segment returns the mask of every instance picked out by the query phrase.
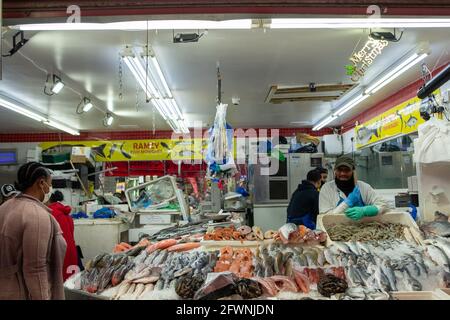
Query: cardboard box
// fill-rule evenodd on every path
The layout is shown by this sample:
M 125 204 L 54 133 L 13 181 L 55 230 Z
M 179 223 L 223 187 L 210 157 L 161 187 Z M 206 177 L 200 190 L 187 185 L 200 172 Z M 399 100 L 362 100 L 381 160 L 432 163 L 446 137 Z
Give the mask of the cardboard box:
M 71 157 L 71 161 L 74 163 L 84 163 L 88 162 L 91 156 L 91 148 L 89 147 L 72 147 Z

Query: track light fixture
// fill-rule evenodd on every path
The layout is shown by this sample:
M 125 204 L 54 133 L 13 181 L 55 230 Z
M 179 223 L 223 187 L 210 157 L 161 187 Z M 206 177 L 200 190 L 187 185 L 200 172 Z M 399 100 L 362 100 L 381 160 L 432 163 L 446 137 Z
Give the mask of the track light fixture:
M 44 92 L 46 95 L 53 96 L 51 95 L 57 94 L 63 89 L 65 85 L 62 81 L 60 77 L 54 74 L 49 74 L 48 73 L 46 82 L 44 88 Z M 49 87 L 50 91 L 49 93 L 48 89 Z
M 77 107 L 77 114 L 81 114 L 85 112 L 87 112 L 92 109 L 93 105 L 90 99 L 86 97 L 83 97 L 83 98 L 80 102 Z
M 105 117 L 103 121 L 104 126 L 108 127 L 112 125 L 114 119 L 111 113 L 106 113 Z

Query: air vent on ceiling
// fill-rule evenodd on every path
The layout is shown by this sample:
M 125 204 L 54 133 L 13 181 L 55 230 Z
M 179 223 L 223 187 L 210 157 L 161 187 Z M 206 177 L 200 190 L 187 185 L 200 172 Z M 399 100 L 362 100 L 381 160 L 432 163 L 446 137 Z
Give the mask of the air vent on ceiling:
M 313 101 L 330 101 L 339 99 L 345 93 L 353 88 L 357 84 L 320 84 L 310 83 L 309 85 L 291 86 L 285 86 L 275 85 L 271 87 L 265 101 L 266 103 L 281 104 L 279 103 L 290 102 Z

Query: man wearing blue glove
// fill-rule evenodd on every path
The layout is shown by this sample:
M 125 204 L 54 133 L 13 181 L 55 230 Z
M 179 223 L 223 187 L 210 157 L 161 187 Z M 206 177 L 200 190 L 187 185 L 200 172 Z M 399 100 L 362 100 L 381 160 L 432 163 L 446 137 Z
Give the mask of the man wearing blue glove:
M 321 189 L 319 200 L 319 214 L 332 213 L 344 213 L 349 219 L 358 220 L 366 216 L 373 216 L 381 214 L 387 210 L 387 205 L 383 199 L 377 195 L 371 186 L 365 182 L 356 180 L 355 171 L 355 164 L 352 158 L 347 156 L 341 156 L 336 160 L 334 173 L 335 177 L 334 181 L 327 182 Z

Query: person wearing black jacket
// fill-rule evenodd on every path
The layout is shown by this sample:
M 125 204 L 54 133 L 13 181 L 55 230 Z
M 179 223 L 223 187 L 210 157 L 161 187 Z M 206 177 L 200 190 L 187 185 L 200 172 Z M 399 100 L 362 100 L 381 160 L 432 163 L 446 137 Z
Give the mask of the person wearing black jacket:
M 321 185 L 321 173 L 317 170 L 310 170 L 307 175 L 307 180 L 303 180 L 296 190 L 292 195 L 287 211 L 287 223 L 294 223 L 298 225 L 303 225 L 314 230 L 316 226 L 316 221 L 319 210 L 319 189 Z

